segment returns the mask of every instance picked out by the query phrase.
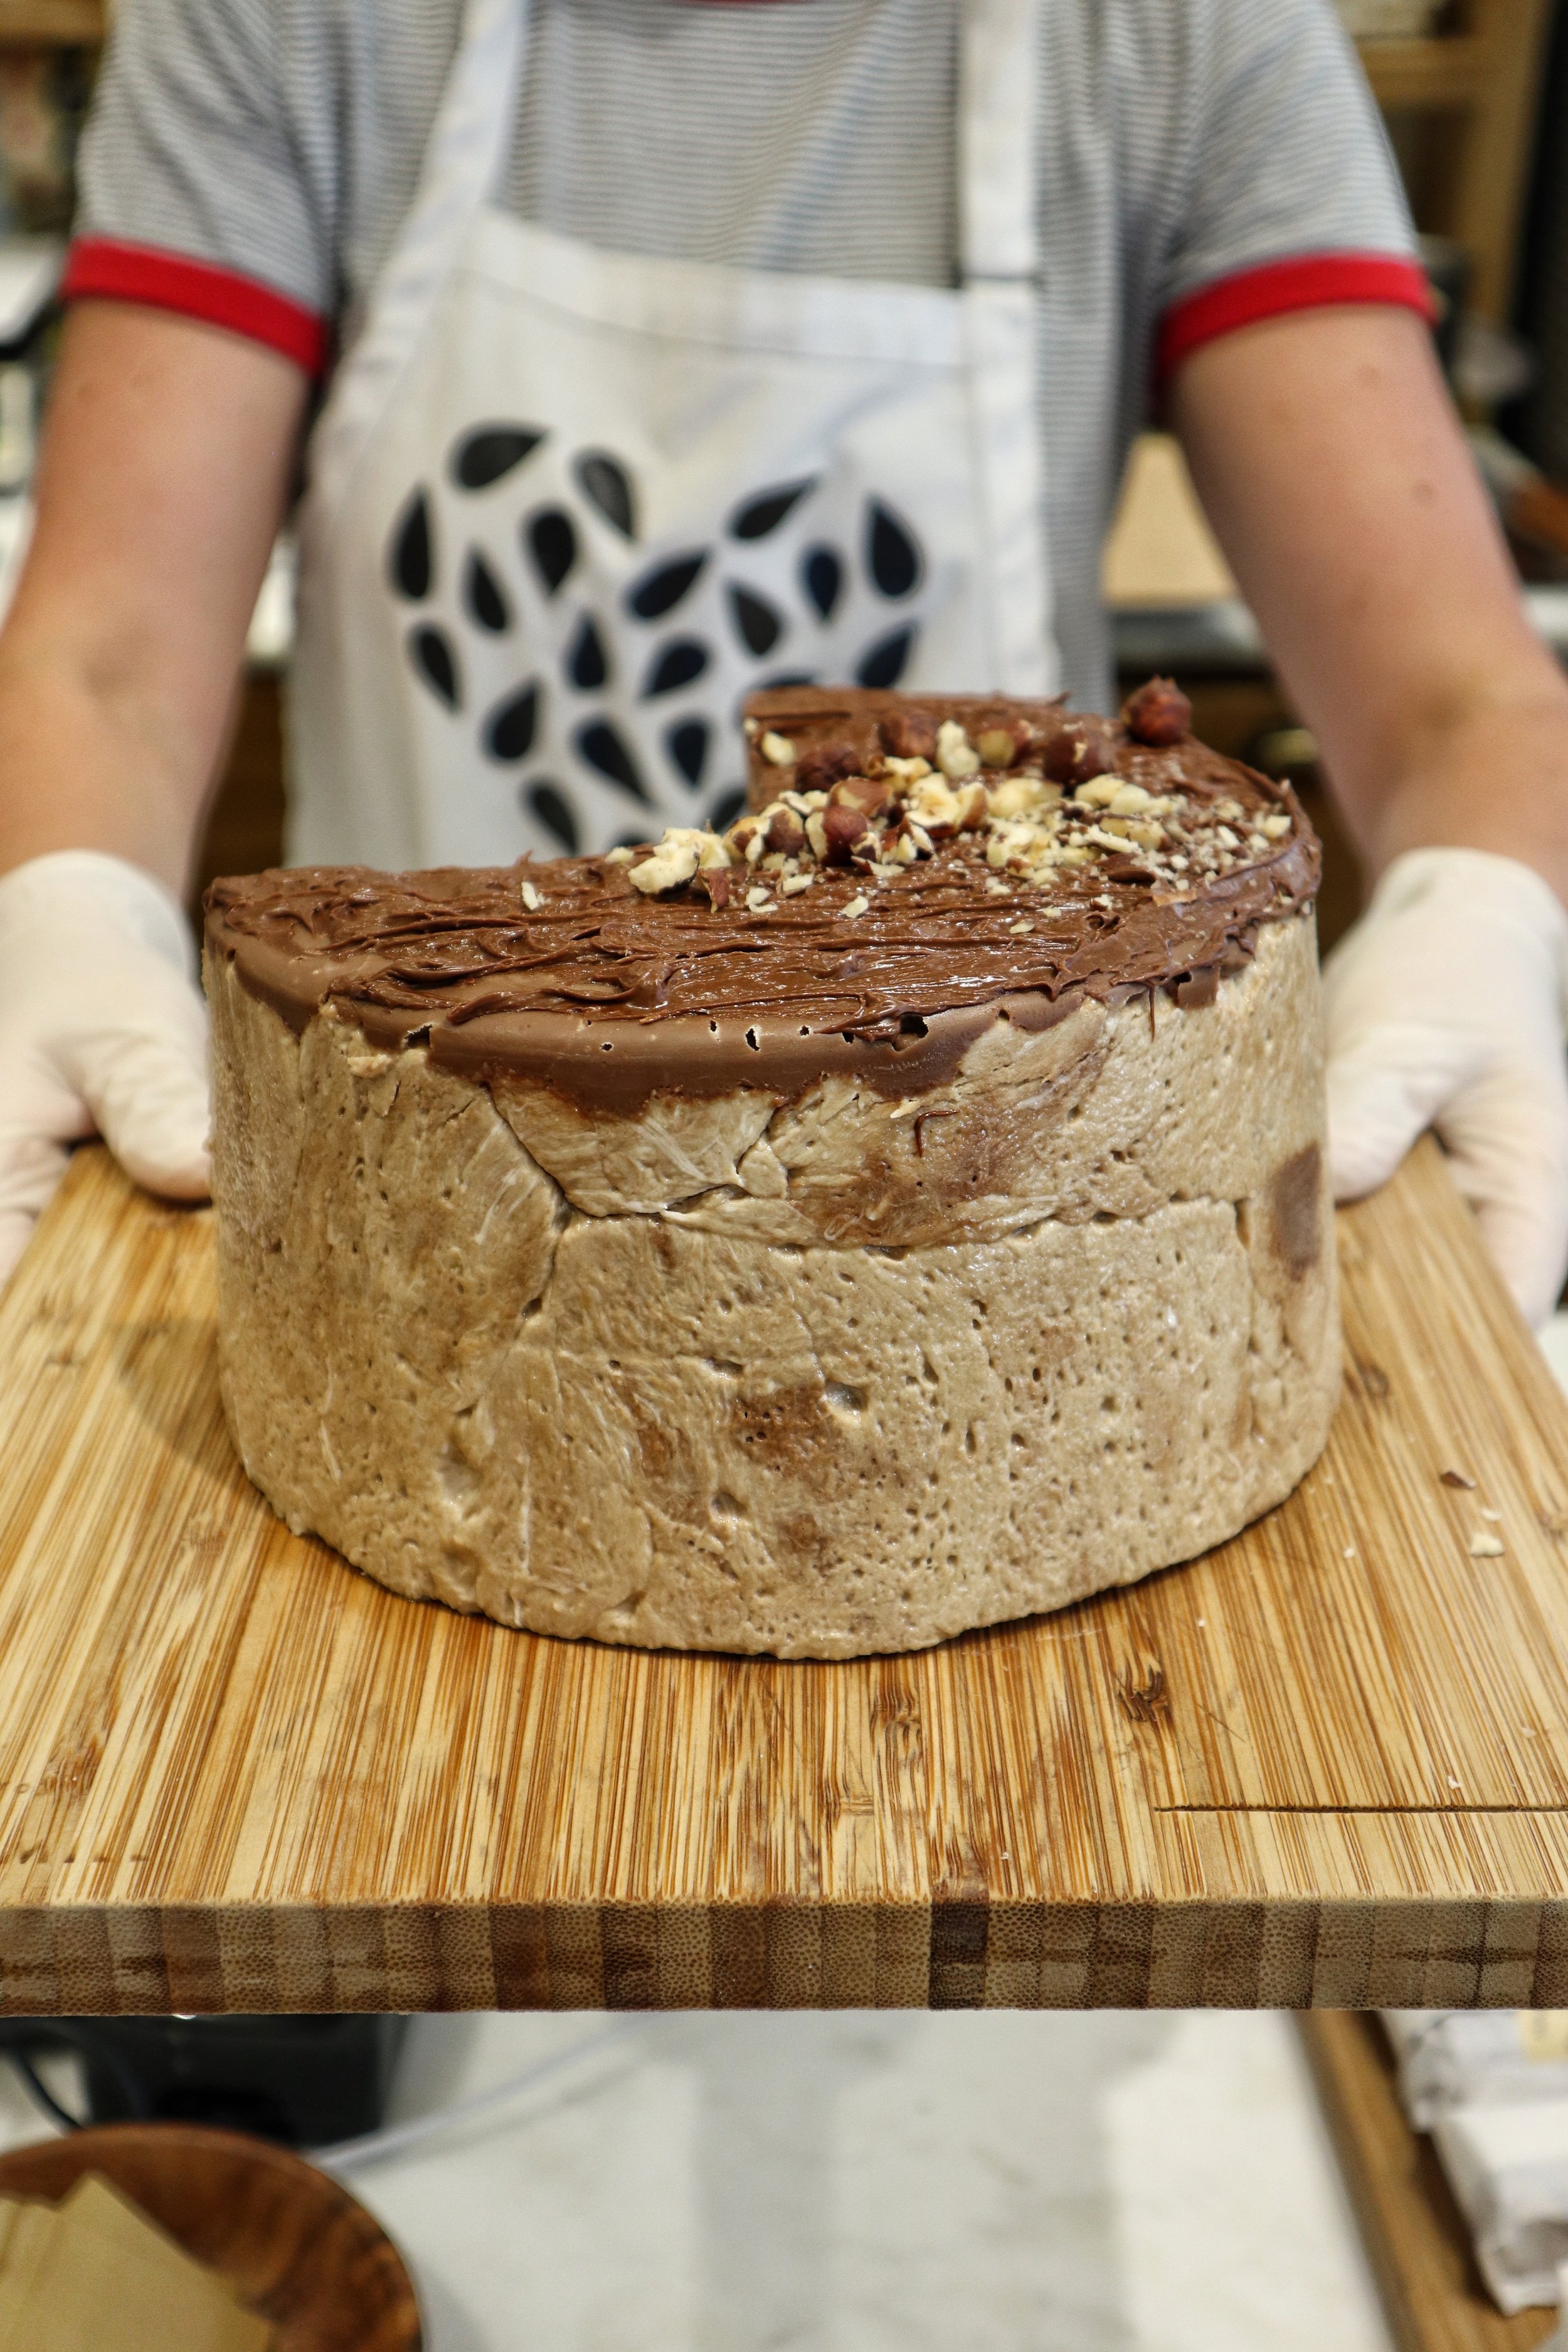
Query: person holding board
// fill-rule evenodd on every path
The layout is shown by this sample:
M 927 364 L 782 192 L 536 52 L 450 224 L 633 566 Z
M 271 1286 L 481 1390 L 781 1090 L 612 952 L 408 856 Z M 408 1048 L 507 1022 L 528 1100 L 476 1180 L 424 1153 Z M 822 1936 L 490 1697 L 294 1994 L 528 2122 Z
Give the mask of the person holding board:
M 1341 1196 L 1370 1190 L 1432 1124 L 1525 1312 L 1549 1313 L 1568 1262 L 1568 1096 L 1562 1007 L 1568 884 L 1568 686 L 1532 635 L 1430 350 L 1427 290 L 1375 112 L 1328 0 L 122 0 L 81 162 L 81 209 L 28 558 L 0 644 L 0 1271 L 12 1265 L 76 1138 L 99 1131 L 135 1177 L 176 1198 L 206 1185 L 205 1023 L 178 898 L 221 755 L 258 583 L 301 478 L 298 637 L 290 677 L 289 859 L 405 867 L 599 848 L 734 811 L 743 693 L 792 679 L 1042 694 L 1103 708 L 1110 688 L 1098 562 L 1131 436 L 1163 403 L 1223 547 L 1325 761 L 1377 890 L 1329 971 L 1331 1145 Z

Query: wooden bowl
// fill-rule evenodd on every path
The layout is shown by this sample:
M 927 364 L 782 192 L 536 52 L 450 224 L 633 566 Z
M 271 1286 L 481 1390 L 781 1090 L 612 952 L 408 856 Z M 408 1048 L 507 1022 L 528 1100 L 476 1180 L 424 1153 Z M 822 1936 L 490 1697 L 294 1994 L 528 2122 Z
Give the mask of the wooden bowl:
M 0 2155 L 0 2193 L 58 2200 L 89 2169 L 119 2187 L 189 2252 L 223 2274 L 277 2330 L 277 2352 L 421 2352 L 423 2334 L 416 2292 L 394 2243 L 371 2215 L 338 2183 L 288 2150 L 258 2138 L 194 2125 L 154 2123 L 97 2126 Z

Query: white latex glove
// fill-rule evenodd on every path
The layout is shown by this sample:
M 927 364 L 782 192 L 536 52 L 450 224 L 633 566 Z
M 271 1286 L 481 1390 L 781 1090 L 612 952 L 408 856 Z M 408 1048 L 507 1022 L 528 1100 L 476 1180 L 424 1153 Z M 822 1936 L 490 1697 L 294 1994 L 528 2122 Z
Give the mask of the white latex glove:
M 1486 1246 L 1529 1320 L 1538 1326 L 1552 1312 L 1568 1265 L 1568 1063 L 1564 1050 L 1564 990 L 1568 976 L 1568 917 L 1546 880 L 1516 860 L 1479 851 L 1434 848 L 1405 853 L 1387 869 L 1362 919 L 1325 964 L 1330 1154 L 1336 1199 L 1357 1199 L 1384 1182 L 1424 1129 L 1436 1129 L 1459 1191 L 1475 1211 Z
M 99 1133 L 132 1178 L 168 1197 L 205 1199 L 209 1183 L 205 1009 L 195 982 L 195 950 L 187 924 L 172 894 L 142 869 L 98 852 L 72 851 L 40 856 L 0 877 L 0 1282 L 8 1276 L 66 1167 L 67 1143 Z

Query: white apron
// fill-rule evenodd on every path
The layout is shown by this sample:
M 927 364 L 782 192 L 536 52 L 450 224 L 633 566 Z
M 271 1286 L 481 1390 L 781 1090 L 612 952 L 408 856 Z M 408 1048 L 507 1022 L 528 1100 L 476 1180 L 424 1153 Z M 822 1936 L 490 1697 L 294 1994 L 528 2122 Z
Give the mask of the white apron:
M 291 677 L 289 856 L 298 862 L 491 863 L 657 836 L 667 824 L 727 823 L 742 793 L 740 702 L 756 686 L 804 681 L 1043 694 L 1056 687 L 1037 387 L 1037 286 L 1033 161 L 1038 0 L 963 0 L 958 151 L 962 283 L 955 292 L 685 263 L 604 251 L 510 217 L 493 200 L 508 167 L 528 36 L 528 0 L 471 0 L 416 200 L 315 429 L 301 523 L 298 646 Z

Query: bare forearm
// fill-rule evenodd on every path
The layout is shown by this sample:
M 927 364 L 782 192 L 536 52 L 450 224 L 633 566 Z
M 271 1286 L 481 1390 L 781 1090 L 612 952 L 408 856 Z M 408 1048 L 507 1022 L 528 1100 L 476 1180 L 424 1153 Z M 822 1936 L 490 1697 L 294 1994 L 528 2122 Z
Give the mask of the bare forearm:
M 1174 412 L 1199 490 L 1292 695 L 1322 746 L 1327 770 L 1353 834 L 1375 873 L 1406 849 L 1426 845 L 1486 848 L 1530 863 L 1568 900 L 1568 684 L 1525 622 L 1510 567 L 1418 323 L 1413 318 L 1377 312 L 1311 314 L 1248 330 L 1197 353 L 1177 383 Z
M 221 757 L 247 625 L 289 482 L 305 382 L 292 364 L 229 335 L 159 313 L 89 304 L 71 318 L 43 449 L 34 541 L 0 643 L 0 871 L 54 849 L 93 846 L 126 857 L 182 889 L 200 815 Z
M 168 714 L 151 709 L 132 678 L 94 677 L 67 649 L 0 639 L 0 872 L 58 849 L 91 846 L 123 857 L 160 877 L 176 894 L 184 891 L 217 748 L 206 728 L 200 742 L 184 740 Z

